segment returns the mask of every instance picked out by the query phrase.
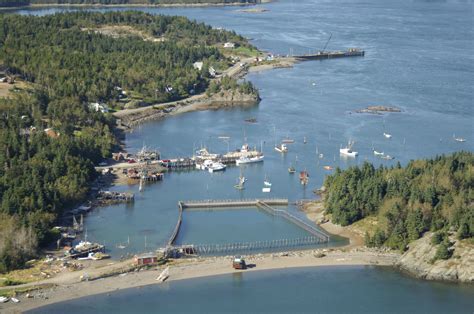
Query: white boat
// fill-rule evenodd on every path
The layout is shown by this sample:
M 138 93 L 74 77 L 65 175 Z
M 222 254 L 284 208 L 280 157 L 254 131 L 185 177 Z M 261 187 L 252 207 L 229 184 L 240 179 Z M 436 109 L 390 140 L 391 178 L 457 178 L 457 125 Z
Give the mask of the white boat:
M 282 153 L 286 153 L 288 152 L 288 148 L 287 145 L 283 144 L 279 144 L 281 145 L 276 145 L 274 149 L 279 152 Z
M 0 296 L 0 303 L 5 303 L 9 301 L 9 298 L 7 297 Z
M 219 171 L 222 171 L 226 169 L 226 165 L 220 162 L 212 162 L 208 167 L 207 165 L 207 170 L 211 173 Z
M 320 152 L 319 157 L 320 159 L 324 158 L 324 155 L 321 153 Z
M 15 303 L 19 303 L 21 301 L 18 299 L 13 297 L 12 296 L 11 301 Z
M 258 155 L 260 156 L 250 157 L 243 157 L 243 156 L 236 160 L 236 165 L 246 164 L 253 163 L 261 162 L 264 160 L 264 156 L 262 155 Z
M 466 142 L 466 139 L 461 137 L 456 137 L 453 133 L 453 139 L 458 142 Z
M 271 192 L 271 188 L 269 187 L 266 187 L 262 188 L 262 190 L 263 193 L 267 193 Z
M 169 267 L 165 268 L 167 269 L 164 269 L 156 279 L 156 280 L 160 282 L 164 282 L 169 276 Z
M 374 155 L 379 156 L 384 156 L 384 152 L 379 152 L 375 150 L 373 150 Z
M 354 142 L 349 141 L 348 146 L 344 148 L 340 148 L 340 154 L 341 156 L 352 157 L 356 157 L 358 154 L 358 152 L 354 151 L 352 151 L 352 147 L 354 143 Z
M 270 187 L 273 185 L 268 181 L 266 180 L 265 179 L 264 184 L 265 186 Z
M 392 135 L 388 133 L 384 132 L 383 134 L 385 138 L 389 139 L 392 138 Z
M 389 155 L 385 155 L 387 156 L 383 156 L 380 158 L 387 160 L 392 160 L 395 158 Z

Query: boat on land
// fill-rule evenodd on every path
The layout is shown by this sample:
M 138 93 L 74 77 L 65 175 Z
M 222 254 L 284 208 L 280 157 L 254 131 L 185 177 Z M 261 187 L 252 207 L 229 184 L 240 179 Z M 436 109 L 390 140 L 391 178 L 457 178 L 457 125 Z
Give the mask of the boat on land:
M 240 158 L 236 160 L 236 165 L 246 164 L 253 163 L 263 162 L 264 158 L 263 154 L 258 156 L 252 157 L 240 157 Z
M 286 153 L 288 152 L 288 148 L 286 144 L 282 143 L 283 144 L 277 145 L 275 146 L 275 150 L 281 153 Z
M 169 278 L 169 267 L 165 268 L 167 269 L 164 269 L 156 279 L 156 280 L 160 282 L 164 282 L 165 280 Z
M 353 141 L 349 141 L 348 146 L 344 147 L 345 148 L 340 148 L 340 154 L 341 156 L 352 157 L 356 157 L 358 154 L 358 152 L 352 150 L 352 145 L 353 147 L 354 143 Z
M 461 137 L 456 137 L 453 133 L 453 139 L 457 142 L 466 142 L 466 139 Z
M 388 133 L 384 132 L 383 135 L 384 137 L 388 139 L 392 138 L 392 135 Z
M 379 156 L 384 156 L 384 152 L 378 152 L 377 150 L 373 150 L 374 155 Z
M 7 297 L 0 296 L 0 303 L 5 303 L 9 301 L 9 298 Z
M 246 262 L 245 261 L 242 257 L 238 256 L 236 256 L 233 261 L 233 263 L 232 265 L 234 269 L 237 269 L 242 270 L 247 268 Z
M 20 301 L 20 300 L 14 297 L 12 297 L 11 300 L 13 303 L 19 303 Z

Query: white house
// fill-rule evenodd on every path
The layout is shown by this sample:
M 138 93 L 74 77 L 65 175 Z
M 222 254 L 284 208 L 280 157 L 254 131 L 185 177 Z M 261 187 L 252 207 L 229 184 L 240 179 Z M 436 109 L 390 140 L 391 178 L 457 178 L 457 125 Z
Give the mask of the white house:
M 230 42 L 226 42 L 225 44 L 224 42 L 224 48 L 235 48 L 235 43 Z
M 89 107 L 91 110 L 95 110 L 96 112 L 101 111 L 99 112 L 105 113 L 109 112 L 109 108 L 104 104 L 99 103 L 95 102 L 97 103 L 91 103 L 90 102 Z

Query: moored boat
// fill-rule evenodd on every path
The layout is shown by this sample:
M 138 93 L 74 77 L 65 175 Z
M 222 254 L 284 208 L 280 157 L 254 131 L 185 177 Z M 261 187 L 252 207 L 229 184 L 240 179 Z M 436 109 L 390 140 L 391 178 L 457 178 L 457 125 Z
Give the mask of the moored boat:
M 352 147 L 354 143 L 354 142 L 349 141 L 348 146 L 344 148 L 340 148 L 340 154 L 341 156 L 352 157 L 356 157 L 358 154 L 358 152 L 354 151 L 352 151 Z
M 287 145 L 286 145 L 282 143 L 283 144 L 277 145 L 276 145 L 274 149 L 279 152 L 282 153 L 286 153 L 288 152 L 288 148 Z
M 253 163 L 261 162 L 264 160 L 264 156 L 262 155 L 258 155 L 260 156 L 250 157 L 240 157 L 240 158 L 236 160 L 236 165 L 246 164 Z

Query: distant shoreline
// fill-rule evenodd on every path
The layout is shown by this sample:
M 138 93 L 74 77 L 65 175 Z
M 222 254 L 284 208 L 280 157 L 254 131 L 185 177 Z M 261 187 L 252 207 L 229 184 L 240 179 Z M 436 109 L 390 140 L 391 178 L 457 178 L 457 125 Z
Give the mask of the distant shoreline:
M 178 3 L 172 4 L 148 4 L 146 3 L 140 4 L 80 4 L 50 3 L 38 4 L 36 3 L 23 5 L 13 6 L 8 6 L 0 7 L 0 10 L 5 9 L 15 9 L 36 8 L 59 7 L 57 8 L 78 7 L 104 8 L 109 7 L 135 7 L 139 8 L 144 7 L 169 8 L 178 7 L 215 7 L 238 6 L 252 6 L 269 3 L 274 0 L 262 0 L 262 3 L 259 4 L 255 3 L 242 3 L 238 2 L 226 3 L 197 3 L 191 4 Z

